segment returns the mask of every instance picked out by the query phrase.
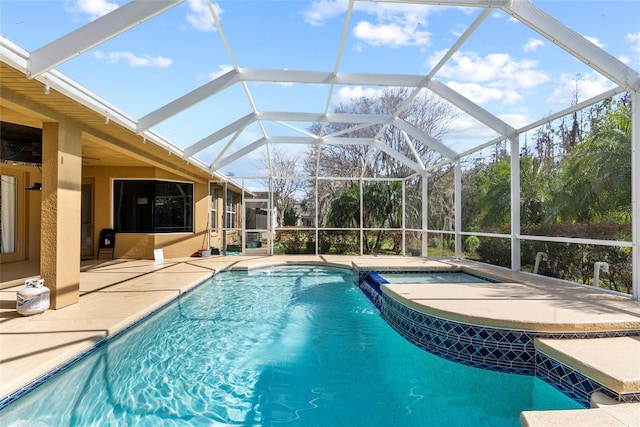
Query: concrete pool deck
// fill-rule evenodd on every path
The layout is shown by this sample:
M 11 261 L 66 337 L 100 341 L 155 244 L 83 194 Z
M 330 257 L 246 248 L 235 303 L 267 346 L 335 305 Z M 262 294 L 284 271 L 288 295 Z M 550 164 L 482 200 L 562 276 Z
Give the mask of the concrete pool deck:
M 37 276 L 37 266 L 27 264 L 3 267 L 0 283 L 0 397 L 6 396 L 92 346 L 105 337 L 113 334 L 208 278 L 216 272 L 227 269 L 245 269 L 278 264 L 319 263 L 363 270 L 461 268 L 504 281 L 502 289 L 489 285 L 457 284 L 446 289 L 440 286 L 395 285 L 405 287 L 396 291 L 407 303 L 424 310 L 432 310 L 455 320 L 510 327 L 550 330 L 640 330 L 640 303 L 623 296 L 559 282 L 542 277 L 519 273 L 462 260 L 435 260 L 417 257 L 372 256 L 297 256 L 242 256 L 172 259 L 159 263 L 141 260 L 94 262 L 83 265 L 80 281 L 80 303 L 58 310 L 50 310 L 38 315 L 23 317 L 15 312 L 16 291 L 22 288 L 25 278 Z M 608 338 L 606 342 L 596 338 L 597 345 L 569 345 L 548 340 L 543 343 L 557 357 L 582 363 L 596 378 L 625 389 L 640 391 L 640 339 Z M 595 410 L 585 410 L 583 426 L 603 424 L 590 423 L 601 417 L 611 417 L 613 425 L 633 425 L 619 420 L 634 419 L 635 411 L 640 411 L 640 402 L 599 408 L 598 417 L 593 417 Z M 573 411 L 556 411 L 538 416 L 536 412 L 527 413 L 526 421 L 529 426 L 575 425 L 572 420 L 580 415 Z M 615 417 L 616 411 L 631 412 L 631 416 Z

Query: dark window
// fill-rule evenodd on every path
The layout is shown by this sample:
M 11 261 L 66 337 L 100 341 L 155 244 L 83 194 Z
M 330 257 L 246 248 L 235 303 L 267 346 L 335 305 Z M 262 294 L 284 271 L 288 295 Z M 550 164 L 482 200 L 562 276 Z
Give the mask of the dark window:
M 42 129 L 29 127 L 5 122 L 0 122 L 0 158 L 3 162 L 25 164 L 42 165 Z
M 193 184 L 188 183 L 148 180 L 114 180 L 114 227 L 118 233 L 154 233 L 193 232 Z

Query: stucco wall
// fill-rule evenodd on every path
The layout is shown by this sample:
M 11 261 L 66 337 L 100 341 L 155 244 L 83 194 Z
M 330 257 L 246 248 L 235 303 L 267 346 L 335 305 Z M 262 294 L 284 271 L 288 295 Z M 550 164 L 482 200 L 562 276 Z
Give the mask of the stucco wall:
M 154 249 L 163 248 L 165 258 L 185 257 L 190 256 L 202 247 L 203 241 L 206 234 L 207 219 L 209 206 L 208 189 L 208 181 L 196 182 L 187 180 L 181 177 L 153 167 L 86 167 L 83 171 L 83 178 L 93 178 L 95 185 L 95 202 L 94 233 L 96 237 L 95 248 L 97 254 L 99 232 L 105 228 L 113 228 L 113 179 L 134 179 L 139 178 L 189 182 L 194 184 L 194 233 L 184 233 L 151 234 L 144 233 L 121 233 L 116 235 L 115 258 L 154 259 Z

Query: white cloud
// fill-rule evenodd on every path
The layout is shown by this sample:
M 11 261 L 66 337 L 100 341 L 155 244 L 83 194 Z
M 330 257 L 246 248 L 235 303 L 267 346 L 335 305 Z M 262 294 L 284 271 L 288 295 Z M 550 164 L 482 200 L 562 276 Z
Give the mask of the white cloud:
M 74 0 L 76 1 L 67 0 L 65 4 L 65 9 L 70 12 L 87 15 L 90 20 L 94 20 L 118 8 L 118 4 L 105 0 Z
M 431 34 L 425 30 L 428 23 L 427 18 L 433 8 L 425 5 L 395 4 L 357 2 L 353 8 L 358 11 L 366 13 L 374 18 L 358 21 L 353 30 L 354 37 L 363 42 L 375 46 L 387 45 L 394 47 L 409 45 L 425 45 L 429 44 Z M 321 0 L 312 3 L 311 7 L 302 12 L 306 22 L 312 25 L 319 26 L 325 21 L 345 13 L 348 3 L 343 0 Z
M 491 101 L 500 101 L 504 104 L 513 104 L 522 101 L 522 97 L 516 91 L 485 86 L 475 83 L 465 83 L 449 82 L 447 85 L 472 101 L 480 105 L 485 104 Z
M 234 68 L 232 65 L 223 64 L 218 67 L 218 71 L 215 71 L 208 74 L 209 80 L 213 80 L 225 74 L 230 71 Z
M 594 97 L 615 86 L 613 83 L 598 73 L 593 72 L 588 74 L 578 75 L 568 73 L 561 76 L 561 86 L 555 89 L 553 93 L 546 101 L 546 105 L 570 105 L 575 101 L 577 89 L 578 102 Z
M 637 54 L 632 56 L 628 55 L 619 55 L 618 59 L 625 64 L 631 66 L 635 63 L 640 63 L 640 32 L 636 33 L 628 33 L 625 38 L 625 42 L 627 42 L 630 50 Z
M 514 91 L 533 88 L 549 80 L 548 76 L 544 71 L 536 69 L 539 61 L 529 60 L 516 60 L 506 53 L 493 53 L 482 57 L 473 52 L 456 52 L 438 73 L 438 77 L 445 77 L 457 81 L 465 81 L 469 83 L 478 83 L 493 88 L 508 89 Z M 442 52 L 435 52 L 427 61 L 427 66 L 434 67 L 442 56 Z M 509 95 L 509 99 L 513 99 L 513 95 Z
M 318 1 L 314 1 L 309 8 L 302 12 L 305 22 L 314 26 L 321 26 L 324 21 L 340 15 L 346 12 L 348 3 L 347 0 L 322 0 Z
M 375 24 L 365 21 L 361 21 L 353 28 L 353 33 L 356 38 L 374 46 L 387 45 L 395 47 L 410 45 L 423 45 L 428 44 L 430 36 L 430 32 L 420 31 L 411 26 L 402 26 L 398 23 L 380 24 Z
M 632 50 L 637 53 L 640 53 L 640 32 L 636 33 L 628 33 L 625 39 L 626 41 L 630 43 L 631 50 Z
M 449 141 L 460 139 L 465 139 L 488 138 L 495 136 L 496 132 L 483 124 L 463 113 L 457 116 L 450 125 L 445 139 Z
M 104 60 L 111 64 L 116 64 L 121 60 L 127 61 L 131 67 L 147 67 L 166 68 L 170 66 L 172 62 L 171 58 L 167 58 L 160 56 L 153 57 L 150 55 L 138 56 L 129 51 L 117 52 L 109 52 L 97 51 L 92 55 L 98 59 Z
M 625 41 L 629 43 L 631 51 L 637 53 L 635 62 L 640 64 L 640 32 L 635 33 L 628 33 L 626 37 L 625 36 Z M 624 58 L 628 60 L 626 61 L 622 59 L 625 63 L 629 64 L 634 61 L 630 58 Z
M 374 3 L 357 3 L 357 8 L 375 17 L 372 21 L 363 20 L 357 23 L 352 32 L 357 39 L 374 46 L 385 45 L 395 47 L 411 45 L 416 46 L 430 45 L 431 32 L 426 31 L 428 24 L 428 17 L 433 8 L 425 5 Z
M 514 128 L 517 129 L 526 126 L 533 121 L 524 114 L 517 114 L 513 113 L 511 114 L 504 114 L 498 115 L 499 118 Z
M 530 37 L 524 47 L 524 51 L 527 52 L 531 52 L 535 51 L 539 48 L 544 46 L 545 45 L 543 41 L 539 39 L 531 38 Z
M 594 37 L 585 36 L 586 39 L 595 45 L 601 48 L 604 48 L 604 44 L 598 39 Z
M 204 0 L 187 0 L 187 4 L 189 10 L 186 17 L 187 21 L 197 30 L 207 32 L 212 32 L 216 31 L 215 23 L 212 16 L 206 1 Z M 212 3 L 216 15 L 219 17 L 224 11 L 219 5 L 218 3 Z
M 372 98 L 377 98 L 382 97 L 383 89 L 364 88 L 360 86 L 354 86 L 352 87 L 344 87 L 334 94 L 332 98 L 332 102 L 334 105 L 345 104 L 351 104 L 353 100 L 355 100 L 363 97 Z

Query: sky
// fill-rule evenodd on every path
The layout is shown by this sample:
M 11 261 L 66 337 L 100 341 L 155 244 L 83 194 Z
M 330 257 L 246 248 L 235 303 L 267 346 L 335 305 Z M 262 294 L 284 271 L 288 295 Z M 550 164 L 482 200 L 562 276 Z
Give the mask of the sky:
M 337 66 L 339 73 L 355 72 L 427 75 L 442 56 L 477 17 L 483 9 L 374 2 L 356 2 L 341 56 L 338 52 L 348 4 L 344 0 L 223 1 L 213 2 L 223 33 L 217 31 L 205 0 L 189 0 L 61 64 L 57 69 L 137 120 L 238 65 L 243 68 L 331 71 Z M 497 7 L 434 77 L 514 127 L 520 127 L 567 107 L 601 93 L 615 85 Z M 331 94 L 328 85 L 247 83 L 248 94 L 239 83 L 155 126 L 154 130 L 184 149 L 251 112 L 253 102 L 259 111 L 324 112 L 328 101 L 331 108 L 364 95 L 376 95 L 381 87 L 336 86 Z M 640 0 L 540 0 L 532 3 L 635 70 L 640 70 Z M 0 0 L 0 34 L 30 52 L 126 3 L 114 0 Z M 443 141 L 459 153 L 479 142 L 490 140 L 495 133 L 461 112 Z M 228 165 L 222 172 L 233 175 L 246 175 L 259 164 L 262 153 L 254 152 L 246 159 Z M 290 127 L 305 131 L 309 123 L 291 123 L 288 127 L 268 122 L 264 127 L 270 135 L 299 134 Z M 259 126 L 251 125 L 229 149 L 230 153 L 262 136 Z M 218 157 L 227 141 L 221 141 L 195 155 L 209 164 Z

